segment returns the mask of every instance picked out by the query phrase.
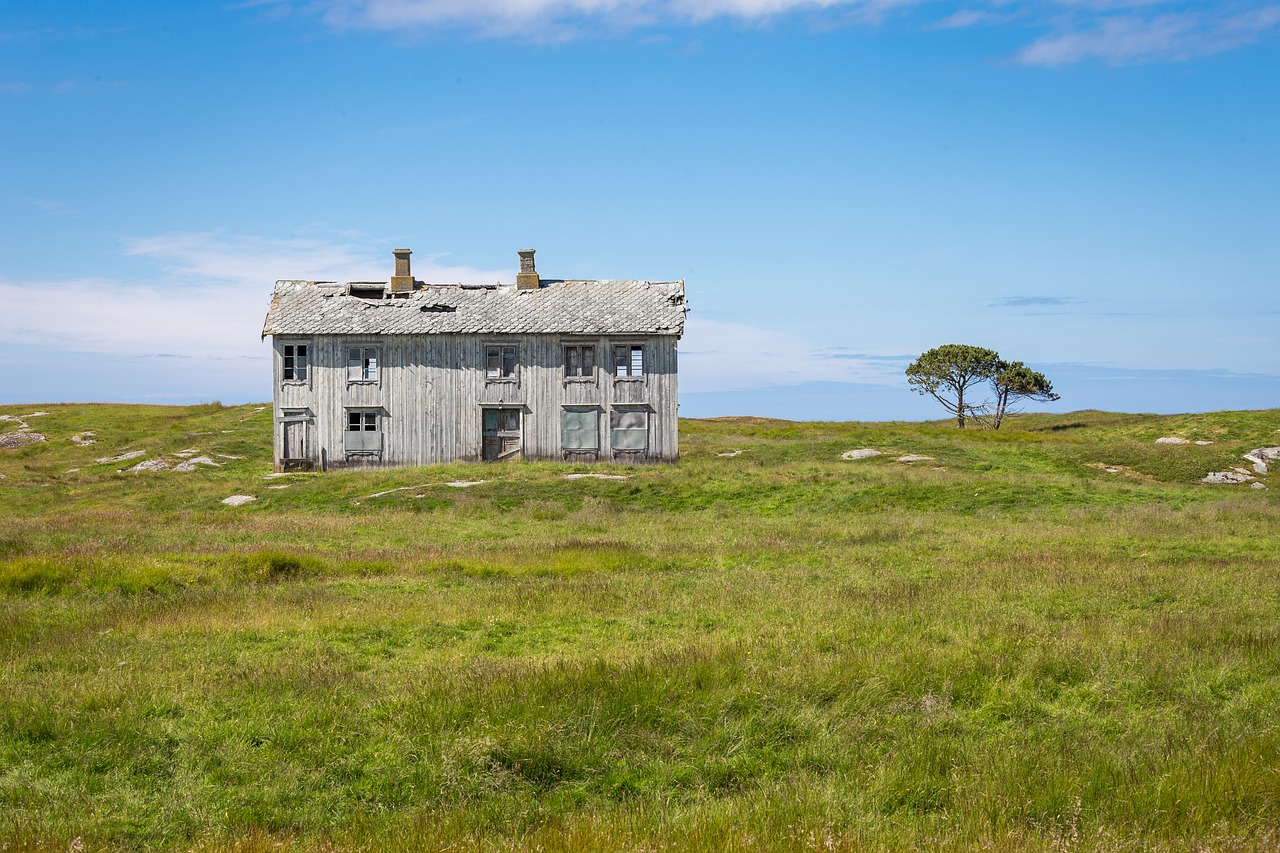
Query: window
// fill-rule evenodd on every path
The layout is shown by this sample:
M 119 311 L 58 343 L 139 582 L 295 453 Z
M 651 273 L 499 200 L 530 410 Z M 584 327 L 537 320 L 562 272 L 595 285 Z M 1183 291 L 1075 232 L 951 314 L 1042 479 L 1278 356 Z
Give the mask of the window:
M 376 382 L 378 378 L 378 350 L 374 348 L 351 347 L 348 351 L 347 370 L 347 378 L 349 382 L 364 381 Z
M 378 411 L 361 410 L 347 412 L 347 427 L 344 433 L 344 449 L 349 452 L 365 453 L 381 451 L 381 434 Z
M 561 445 L 563 450 L 578 451 L 596 451 L 599 447 L 598 427 L 599 423 L 599 408 L 566 408 L 562 410 L 561 425 Z
M 595 345 L 569 345 L 564 347 L 564 360 L 565 378 L 594 378 L 595 364 Z
M 611 448 L 616 451 L 647 451 L 648 425 L 648 411 L 644 409 L 613 409 L 610 414 Z
M 486 379 L 495 380 L 512 380 L 516 379 L 517 361 L 516 356 L 518 348 L 514 345 L 487 345 L 486 350 Z
M 614 372 L 617 377 L 641 377 L 644 373 L 644 349 L 642 345 L 614 345 Z
M 284 345 L 283 350 L 283 379 L 287 381 L 303 381 L 307 379 L 308 361 L 308 345 Z

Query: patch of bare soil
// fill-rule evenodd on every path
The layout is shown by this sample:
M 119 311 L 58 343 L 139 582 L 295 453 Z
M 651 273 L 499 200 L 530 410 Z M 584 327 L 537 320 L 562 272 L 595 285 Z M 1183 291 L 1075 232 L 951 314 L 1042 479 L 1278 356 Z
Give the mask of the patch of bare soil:
M 1088 467 L 1094 468 L 1112 474 L 1120 474 L 1127 478 L 1145 481 L 1151 481 L 1155 478 L 1134 470 L 1128 466 L 1118 465 L 1114 465 L 1098 462 L 1087 463 Z

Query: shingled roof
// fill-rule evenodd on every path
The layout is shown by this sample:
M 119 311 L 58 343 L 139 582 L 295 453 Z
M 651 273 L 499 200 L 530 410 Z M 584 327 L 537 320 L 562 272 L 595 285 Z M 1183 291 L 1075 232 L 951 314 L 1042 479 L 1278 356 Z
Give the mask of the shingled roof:
M 413 291 L 402 296 L 377 298 L 349 295 L 361 285 L 289 280 L 277 281 L 262 335 L 510 334 L 582 334 L 586 335 L 653 334 L 682 335 L 685 311 L 685 282 L 656 282 L 625 280 L 543 280 L 536 289 L 519 289 L 513 285 L 471 286 L 415 283 Z

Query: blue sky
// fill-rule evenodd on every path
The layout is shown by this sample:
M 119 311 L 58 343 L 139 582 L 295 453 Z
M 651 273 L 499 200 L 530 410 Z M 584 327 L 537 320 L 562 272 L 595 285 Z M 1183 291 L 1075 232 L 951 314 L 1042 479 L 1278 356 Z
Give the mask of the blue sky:
M 1280 4 L 1264 2 L 818 0 L 323 0 L 319 2 L 7 4 L 0 15 L 0 350 L 9 366 L 0 382 L 0 402 L 265 400 L 271 397 L 266 349 L 257 336 L 275 278 L 378 279 L 390 276 L 392 247 L 412 246 L 417 277 L 434 281 L 513 281 L 517 248 L 534 245 L 545 277 L 687 279 L 691 312 L 681 350 L 681 414 L 863 419 L 942 417 L 940 407 L 910 392 L 901 371 L 913 356 L 939 343 L 978 343 L 1047 372 L 1064 398 L 1048 408 L 1168 412 L 1280 406 Z

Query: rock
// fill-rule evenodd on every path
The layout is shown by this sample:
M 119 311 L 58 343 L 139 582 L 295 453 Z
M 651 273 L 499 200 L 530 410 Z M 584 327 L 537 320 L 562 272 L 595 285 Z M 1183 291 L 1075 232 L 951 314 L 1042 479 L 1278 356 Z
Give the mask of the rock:
M 105 464 L 118 463 L 139 457 L 145 454 L 146 450 L 136 450 L 127 452 L 115 457 L 109 457 L 99 458 L 95 460 L 97 464 Z
M 481 484 L 488 481 L 452 481 L 445 484 L 451 487 L 458 488 L 465 488 Z
M 740 450 L 727 451 L 729 452 L 716 453 L 715 455 L 719 457 L 735 457 L 745 452 L 744 450 L 738 449 Z
M 933 459 L 933 457 L 922 455 L 906 455 L 898 458 L 897 461 L 905 463 L 908 463 L 920 461 L 928 461 Z
M 1233 470 L 1224 472 L 1212 472 L 1201 479 L 1200 483 L 1213 484 L 1238 484 L 1247 482 L 1256 479 L 1247 472 Z
M 161 460 L 148 460 L 139 463 L 126 470 L 130 472 L 153 471 L 159 471 L 168 470 L 168 464 Z
M 19 432 L 0 435 L 0 447 L 5 448 L 19 448 L 46 441 L 46 437 L 39 433 L 28 431 L 21 431 Z
M 869 458 L 881 455 L 881 452 L 873 449 L 858 449 L 847 451 L 841 454 L 841 458 L 845 460 L 855 460 Z
M 1199 446 L 1211 446 L 1214 442 L 1206 440 L 1196 440 L 1194 443 Z
M 1183 445 L 1191 443 L 1188 439 L 1177 437 L 1162 437 L 1155 440 L 1157 443 L 1164 444 Z
M 1264 490 L 1267 488 L 1266 485 L 1260 482 L 1253 482 L 1250 487 L 1256 490 Z
M 1255 473 L 1262 474 L 1267 474 L 1269 470 L 1268 462 L 1280 460 L 1280 447 L 1264 447 L 1262 448 L 1257 448 L 1244 455 L 1243 458 L 1253 463 L 1253 469 Z
M 194 456 L 200 452 L 198 449 L 187 449 L 180 451 L 176 452 L 174 455 L 184 458 L 188 458 Z
M 197 465 L 204 465 L 216 467 L 220 467 L 220 463 L 217 463 L 205 456 L 201 456 L 189 459 L 175 466 L 173 470 L 177 472 L 189 472 L 194 470 Z
M 76 434 L 71 437 L 71 441 L 78 446 L 89 446 L 98 442 L 95 432 L 86 431 Z
M 242 495 L 233 495 L 226 498 L 221 501 L 224 504 L 235 507 L 241 506 L 256 500 L 256 496 Z
M 568 474 L 564 475 L 565 479 L 575 480 L 579 479 L 588 478 L 611 480 L 625 480 L 630 478 L 626 475 L 615 475 L 595 473 L 580 473 L 578 474 Z

